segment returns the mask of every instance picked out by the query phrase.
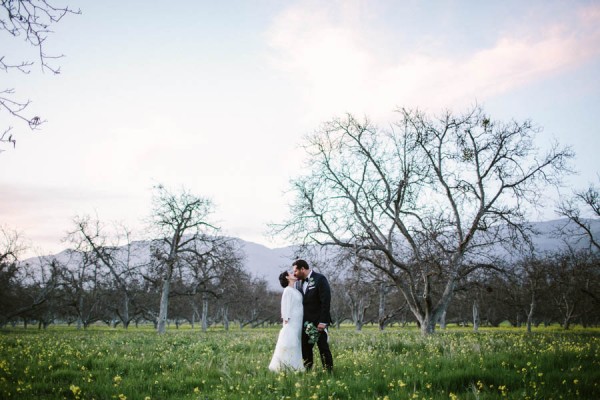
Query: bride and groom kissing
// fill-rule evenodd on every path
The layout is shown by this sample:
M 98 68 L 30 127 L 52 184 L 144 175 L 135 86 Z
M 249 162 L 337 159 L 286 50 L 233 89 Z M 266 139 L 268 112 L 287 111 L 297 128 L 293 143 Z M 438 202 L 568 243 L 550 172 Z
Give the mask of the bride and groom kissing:
M 284 289 L 281 301 L 281 314 L 283 321 L 269 369 L 276 372 L 291 370 L 296 371 L 312 370 L 313 362 L 313 347 L 316 342 L 319 352 L 323 368 L 330 372 L 333 368 L 333 361 L 331 352 L 329 348 L 327 327 L 331 321 L 330 311 L 331 293 L 329 284 L 325 276 L 312 270 L 305 260 L 299 259 L 293 262 L 293 273 L 283 272 L 279 277 L 279 281 Z

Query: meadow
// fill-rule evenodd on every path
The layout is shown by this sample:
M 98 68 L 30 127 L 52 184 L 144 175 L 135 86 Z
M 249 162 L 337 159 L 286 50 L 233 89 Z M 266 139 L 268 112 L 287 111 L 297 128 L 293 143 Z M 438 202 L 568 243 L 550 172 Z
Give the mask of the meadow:
M 367 327 L 360 333 L 348 326 L 332 332 L 331 343 L 336 370 L 330 375 L 316 367 L 311 373 L 272 373 L 267 369 L 278 333 L 279 327 L 225 331 L 215 328 L 203 333 L 197 330 L 172 328 L 160 337 L 149 327 L 125 330 L 94 327 L 79 331 L 73 328 L 53 326 L 45 330 L 14 328 L 0 330 L 0 398 L 9 399 L 268 399 L 600 399 L 600 329 L 576 329 L 568 331 L 541 328 L 528 335 L 521 329 L 482 329 L 477 333 L 455 327 L 423 339 L 416 329 L 392 327 L 383 332 Z

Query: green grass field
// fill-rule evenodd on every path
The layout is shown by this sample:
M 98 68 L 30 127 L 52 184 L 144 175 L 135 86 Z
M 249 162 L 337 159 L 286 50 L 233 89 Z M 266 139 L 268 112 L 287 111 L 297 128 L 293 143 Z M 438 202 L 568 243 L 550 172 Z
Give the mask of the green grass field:
M 86 332 L 64 327 L 51 327 L 46 331 L 18 328 L 0 330 L 0 399 L 316 399 L 486 399 L 507 398 L 530 399 L 600 399 L 600 330 L 539 330 L 530 335 L 519 329 L 482 329 L 478 334 L 455 328 L 424 339 L 415 329 L 391 328 L 382 333 L 373 328 L 365 328 L 361 334 L 346 326 L 332 332 L 331 344 L 335 365 L 334 374 L 328 374 L 317 368 L 311 373 L 274 374 L 267 370 L 279 328 L 232 330 L 228 332 L 216 329 L 203 333 L 197 330 L 171 328 L 165 336 L 159 336 L 150 328 L 128 329 L 89 328 Z

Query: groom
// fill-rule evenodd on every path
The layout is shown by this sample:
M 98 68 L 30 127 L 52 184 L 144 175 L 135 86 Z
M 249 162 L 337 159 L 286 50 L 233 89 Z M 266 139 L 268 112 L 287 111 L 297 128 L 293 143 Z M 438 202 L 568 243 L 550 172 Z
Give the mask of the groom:
M 298 289 L 303 295 L 303 308 L 304 312 L 303 323 L 307 321 L 313 323 L 317 328 L 320 333 L 317 343 L 323 367 L 331 372 L 333 368 L 333 361 L 331 352 L 328 343 L 328 334 L 326 328 L 331 321 L 330 310 L 331 293 L 329 284 L 326 278 L 322 275 L 311 270 L 308 264 L 305 260 L 299 259 L 293 262 L 294 275 L 298 280 Z M 311 369 L 313 365 L 313 348 L 314 344 L 310 344 L 308 336 L 303 328 L 302 333 L 302 356 L 304 361 L 304 365 L 307 370 Z

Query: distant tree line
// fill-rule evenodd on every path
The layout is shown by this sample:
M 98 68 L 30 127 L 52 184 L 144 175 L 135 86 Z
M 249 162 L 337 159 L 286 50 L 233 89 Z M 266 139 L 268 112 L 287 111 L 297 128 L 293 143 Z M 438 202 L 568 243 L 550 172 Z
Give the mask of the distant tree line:
M 117 246 L 102 245 L 95 249 L 109 259 L 110 266 L 92 249 L 75 248 L 64 252 L 58 257 L 40 257 L 29 263 L 19 263 L 13 253 L 14 247 L 6 247 L 6 239 L 16 239 L 3 230 L 4 245 L 0 268 L 0 326 L 11 325 L 47 327 L 54 323 L 64 323 L 84 329 L 97 323 L 126 328 L 151 323 L 158 329 L 162 288 L 160 264 L 165 262 L 154 248 L 160 243 L 132 242 Z M 590 249 L 575 250 L 568 248 L 542 256 L 525 258 L 490 269 L 484 269 L 458 282 L 453 302 L 438 323 L 443 329 L 447 323 L 473 327 L 486 326 L 496 327 L 507 322 L 514 326 L 526 326 L 528 330 L 539 325 L 557 324 L 566 330 L 575 324 L 587 327 L 600 325 L 600 259 L 597 252 Z M 280 292 L 270 289 L 267 280 L 253 277 L 244 267 L 243 253 L 234 239 L 211 236 L 209 246 L 198 241 L 194 245 L 205 249 L 202 256 L 195 254 L 178 262 L 174 269 L 169 296 L 167 325 L 177 328 L 184 323 L 202 331 L 218 324 L 226 329 L 263 326 L 279 323 Z M 364 325 L 376 325 L 382 330 L 390 326 L 404 326 L 418 322 L 403 299 L 394 283 L 385 275 L 354 254 L 336 254 L 335 259 L 311 258 L 311 263 L 329 276 L 333 294 L 331 308 L 334 326 L 350 322 L 360 331 Z M 86 219 L 77 222 L 87 229 L 98 222 Z M 144 259 L 143 252 L 151 252 L 148 262 L 139 263 Z
M 155 269 L 161 261 L 153 256 L 149 264 L 120 264 L 117 270 L 117 279 L 106 265 L 92 254 L 70 250 L 66 252 L 70 258 L 68 264 L 51 257 L 42 257 L 32 264 L 3 264 L 0 285 L 0 326 L 37 324 L 42 329 L 54 323 L 64 323 L 84 329 L 96 323 L 103 323 L 109 326 L 129 328 L 133 325 L 152 323 L 158 331 L 162 288 L 161 278 Z M 185 323 L 190 324 L 195 328 L 205 330 L 211 325 L 222 324 L 227 330 L 234 321 L 240 327 L 255 326 L 276 320 L 279 310 L 277 294 L 269 292 L 266 282 L 255 278 L 246 272 L 238 262 L 224 259 L 213 259 L 201 265 L 195 259 L 198 275 L 193 276 L 191 270 L 185 271 L 188 266 L 177 265 L 171 285 L 166 323 L 175 327 Z
M 497 327 L 502 323 L 517 327 L 526 327 L 528 331 L 537 326 L 559 325 L 566 330 L 575 324 L 585 327 L 600 326 L 600 257 L 596 251 L 567 249 L 542 256 L 523 258 L 512 263 L 504 263 L 494 268 L 483 269 L 458 282 L 455 291 L 453 301 L 437 323 L 443 329 L 449 324 L 472 327 L 476 332 L 480 326 Z M 350 320 L 359 331 L 366 324 L 376 325 L 382 330 L 389 326 L 404 326 L 409 323 L 420 323 L 410 311 L 409 307 L 394 283 L 371 266 L 364 265 L 368 261 L 356 259 L 348 262 L 345 270 L 338 269 L 341 275 L 334 274 L 331 282 L 333 294 L 332 313 L 335 325 Z

